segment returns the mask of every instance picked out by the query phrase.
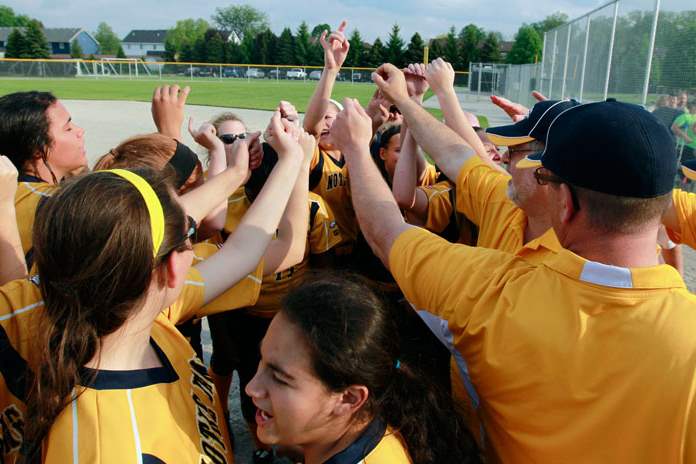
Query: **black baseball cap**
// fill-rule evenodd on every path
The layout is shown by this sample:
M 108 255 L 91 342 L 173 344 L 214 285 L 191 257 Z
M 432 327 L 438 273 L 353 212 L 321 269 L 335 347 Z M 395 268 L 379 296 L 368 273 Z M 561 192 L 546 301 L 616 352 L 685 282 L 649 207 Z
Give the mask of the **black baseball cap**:
M 527 116 L 523 119 L 514 124 L 489 128 L 486 130 L 489 140 L 496 145 L 501 146 L 512 146 L 535 141 L 545 142 L 550 123 L 561 113 L 569 108 L 580 105 L 579 101 L 573 100 L 545 100 L 534 105 Z
M 672 190 L 677 167 L 677 156 L 675 147 L 670 131 L 650 113 L 640 106 L 609 99 L 603 102 L 585 104 L 569 108 L 554 119 L 549 128 L 544 151 L 533 154 L 517 163 L 517 168 L 545 167 L 570 184 L 590 190 L 617 196 L 640 198 L 651 198 L 667 194 Z
M 691 180 L 696 180 L 696 159 L 692 159 L 682 163 L 682 171 L 685 177 Z

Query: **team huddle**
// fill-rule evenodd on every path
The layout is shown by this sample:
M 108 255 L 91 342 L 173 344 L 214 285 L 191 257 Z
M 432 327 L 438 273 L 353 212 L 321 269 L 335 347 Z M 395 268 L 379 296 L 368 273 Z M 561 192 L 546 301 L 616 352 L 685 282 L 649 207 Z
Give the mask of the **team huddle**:
M 493 100 L 513 119 L 510 125 L 483 129 L 475 116 L 463 111 L 454 89 L 454 70 L 441 59 L 400 69 L 385 63 L 372 75 L 376 90 L 364 109 L 356 99 L 332 100 L 333 86 L 349 50 L 344 21 L 335 32 L 323 32 L 324 70 L 302 118 L 291 102 L 281 101 L 263 132 L 252 132 L 235 113 L 223 113 L 187 130 L 208 156 L 204 163 L 180 137 L 189 88 L 158 86 L 152 98 L 152 117 L 159 132 L 126 138 L 88 169 L 82 130 L 52 93 L 33 91 L 0 96 L 0 434 L 3 462 L 232 463 L 235 456 L 228 401 L 234 371 L 239 375 L 241 412 L 256 442 L 253 456 L 237 456 L 238 462 L 271 463 L 278 457 L 309 464 L 557 462 L 696 462 L 696 300 L 682 279 L 679 243 L 696 248 L 696 195 L 674 188 L 679 165 L 670 130 L 642 107 L 613 100 L 592 103 L 542 98 L 530 109 L 498 97 Z M 214 349 L 208 366 L 202 361 L 201 320 L 207 318 Z M 439 102 L 445 121 L 437 120 L 421 106 L 429 88 Z M 696 165 L 682 167 L 685 177 L 696 179 Z

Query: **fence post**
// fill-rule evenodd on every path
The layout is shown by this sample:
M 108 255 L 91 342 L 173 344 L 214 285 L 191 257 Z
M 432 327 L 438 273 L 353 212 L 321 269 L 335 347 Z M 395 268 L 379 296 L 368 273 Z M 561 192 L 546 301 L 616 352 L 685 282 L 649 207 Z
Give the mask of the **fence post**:
M 586 66 L 588 49 L 590 29 L 591 20 L 591 16 L 588 15 L 586 28 L 585 35 L 585 40 L 583 56 L 582 66 L 579 95 L 579 100 L 582 101 L 584 92 L 584 86 Z
M 651 72 L 654 49 L 659 16 L 659 11 L 661 3 L 661 0 L 655 0 L 655 9 L 651 32 L 647 65 L 642 96 L 642 105 L 646 107 Z
M 471 85 L 472 67 L 472 62 L 469 62 L 469 69 L 467 87 L 469 92 L 471 92 Z
M 608 96 L 609 85 L 613 55 L 616 27 L 618 15 L 619 1 L 617 0 L 614 6 L 614 14 L 609 48 L 607 69 L 604 90 L 603 99 L 606 100 Z
M 479 62 L 478 65 L 478 71 L 479 69 L 478 78 L 478 86 L 477 101 L 479 101 L 481 92 L 482 69 L 483 68 L 482 63 Z
M 163 64 L 161 63 L 158 64 L 159 79 L 161 82 L 162 78 L 162 70 Z
M 556 28 L 554 31 L 552 54 L 551 68 L 550 75 L 549 89 L 548 98 L 553 98 L 553 85 L 555 65 L 556 58 L 557 40 L 557 34 L 558 32 Z
M 221 63 L 219 66 L 219 80 L 222 80 L 223 78 L 223 67 Z
M 193 68 L 192 64 L 189 64 L 189 69 L 190 79 L 192 82 L 193 78 Z
M 543 95 L 544 71 L 545 67 L 544 65 L 546 57 L 547 36 L 547 32 L 544 32 L 543 41 L 542 53 L 541 62 L 541 74 L 538 87 L 541 94 L 542 92 Z
M 565 94 L 567 81 L 567 69 L 569 58 L 569 51 L 570 41 L 572 29 L 572 22 L 568 24 L 566 47 L 565 50 L 565 55 L 563 71 L 563 78 L 561 92 L 561 100 L 565 98 Z

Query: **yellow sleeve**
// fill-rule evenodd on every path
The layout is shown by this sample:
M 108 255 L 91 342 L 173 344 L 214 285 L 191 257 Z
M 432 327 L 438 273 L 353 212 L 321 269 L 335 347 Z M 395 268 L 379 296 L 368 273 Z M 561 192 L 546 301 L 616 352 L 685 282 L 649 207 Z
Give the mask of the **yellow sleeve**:
M 177 300 L 170 306 L 162 311 L 166 318 L 175 325 L 190 319 L 194 317 L 198 309 L 203 305 L 205 284 L 203 279 L 199 272 L 192 266 L 188 273 L 182 290 Z
M 669 236 L 677 243 L 683 243 L 693 248 L 696 248 L 696 194 L 683 191 L 678 189 L 673 189 L 673 202 L 681 233 L 677 233 L 669 229 Z
M 196 312 L 198 318 L 231 310 L 254 306 L 259 298 L 263 276 L 263 259 L 261 259 L 253 273 L 248 275 L 236 284 L 211 301 Z
M 311 160 L 310 163 L 310 172 L 315 168 L 319 161 L 320 155 L 321 157 L 320 150 L 318 145 L 319 144 L 315 145 L 315 149 Z
M 314 194 L 310 191 L 310 219 L 311 227 L 309 231 L 309 246 L 311 254 L 320 254 L 328 251 L 343 241 L 333 213 L 330 208 L 319 195 Z
M 442 182 L 428 187 L 419 187 L 420 190 L 424 192 L 428 200 L 428 205 L 427 216 L 424 228 L 437 234 L 441 233 L 446 229 L 450 222 L 453 210 L 453 207 L 450 196 L 453 186 L 448 182 Z
M 15 198 L 15 207 L 18 227 L 23 251 L 25 255 L 32 248 L 33 236 L 32 234 L 36 210 L 41 199 L 43 198 L 50 197 L 57 188 L 57 186 L 45 183 L 19 182 Z
M 436 183 L 438 177 L 438 173 L 434 165 L 427 162 L 426 163 L 425 171 L 419 186 L 423 187 L 430 186 Z
M 514 259 L 512 255 L 500 251 L 451 243 L 423 229 L 414 227 L 401 234 L 394 243 L 389 255 L 389 267 L 396 281 L 409 302 L 419 309 L 424 309 L 451 323 L 456 314 L 457 326 L 464 328 L 467 324 L 475 307 L 484 293 L 494 291 L 491 285 L 497 271 Z
M 476 156 L 474 156 L 465 163 L 459 172 L 456 184 L 457 194 L 456 200 L 457 204 L 457 210 L 462 213 L 475 224 L 481 227 L 485 223 L 496 219 L 499 205 L 503 203 L 511 203 L 507 196 L 507 188 L 510 176 L 495 169 Z
M 249 207 L 250 203 L 247 197 L 243 185 L 228 198 L 227 213 L 224 229 L 227 233 L 232 233 L 238 226 Z

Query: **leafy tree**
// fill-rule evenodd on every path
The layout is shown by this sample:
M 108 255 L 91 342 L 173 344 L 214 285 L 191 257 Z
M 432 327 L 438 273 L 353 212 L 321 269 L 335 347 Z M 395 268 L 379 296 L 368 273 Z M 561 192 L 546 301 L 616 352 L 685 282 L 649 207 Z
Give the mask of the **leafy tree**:
M 206 57 L 204 61 L 215 63 L 224 63 L 226 58 L 225 41 L 220 31 L 213 29 L 209 29 L 204 37 L 206 44 Z
M 416 32 L 411 38 L 404 55 L 405 61 L 408 63 L 415 63 L 423 61 L 425 44 L 420 34 Z
M 461 29 L 458 37 L 460 48 L 460 62 L 463 67 L 467 67 L 470 62 L 476 62 L 480 61 L 480 47 L 486 35 L 483 29 L 473 24 L 470 24 Z
M 277 53 L 276 60 L 277 64 L 281 64 L 288 65 L 294 64 L 294 38 L 290 29 L 286 27 L 281 33 L 278 40 Z
M 568 17 L 565 13 L 557 12 L 553 14 L 548 16 L 544 20 L 530 24 L 538 33 L 539 37 L 543 38 L 544 33 L 549 31 L 568 22 Z
M 26 27 L 31 20 L 31 18 L 25 15 L 16 15 L 13 9 L 9 7 L 4 5 L 0 5 L 0 27 Z
M 267 14 L 247 4 L 241 5 L 233 5 L 223 8 L 217 8 L 215 14 L 212 18 L 217 27 L 222 30 L 234 32 L 241 41 L 248 35 L 252 37 L 270 27 Z
M 515 40 L 511 50 L 507 57 L 507 62 L 513 64 L 521 64 L 538 62 L 541 58 L 542 48 L 542 40 L 534 27 L 526 25 L 522 25 L 515 36 Z
M 359 67 L 364 66 L 365 62 L 365 58 L 366 52 L 364 44 L 361 36 L 358 30 L 354 29 L 350 36 L 349 40 L 350 46 L 346 60 L 346 66 L 355 67 Z
M 404 48 L 405 44 L 403 40 L 400 36 L 400 27 L 395 23 L 392 28 L 386 46 L 386 61 L 400 68 L 404 66 Z
M 240 59 L 240 63 L 252 63 L 252 59 L 254 44 L 254 37 L 250 35 L 246 35 L 242 40 L 239 49 Z
M 70 54 L 71 58 L 75 58 L 80 59 L 83 55 L 83 51 L 78 41 L 74 39 L 71 43 L 71 50 Z
M 202 39 L 210 27 L 207 21 L 200 19 L 186 19 L 177 21 L 176 26 L 168 31 L 165 40 L 165 49 L 168 57 L 178 61 L 190 61 L 193 57 L 193 49 L 198 39 Z M 186 54 L 186 59 L 183 58 Z
M 116 55 L 116 58 L 126 58 L 125 52 L 124 51 L 121 45 L 119 45 Z
M 26 58 L 49 58 L 50 55 L 48 43 L 44 33 L 42 24 L 37 20 L 31 20 L 27 26 L 24 33 L 26 40 Z
M 243 56 L 241 48 L 241 44 L 231 41 L 233 42 L 225 42 L 225 62 L 235 64 L 244 62 Z
M 446 36 L 445 40 L 445 44 L 443 52 L 444 53 L 443 58 L 447 61 L 452 65 L 454 69 L 461 69 L 460 53 L 458 41 L 454 25 L 449 30 Z
M 7 58 L 21 58 L 26 56 L 27 47 L 26 38 L 25 36 L 19 28 L 14 28 L 10 33 L 7 40 L 5 56 Z
M 324 24 L 319 24 L 314 27 L 311 32 L 311 36 L 313 40 L 318 41 L 323 31 L 327 30 L 327 31 L 331 32 L 331 27 L 329 24 L 323 23 Z
M 376 38 L 369 51 L 367 57 L 368 55 L 367 63 L 369 67 L 375 68 L 381 65 L 386 62 L 386 55 L 387 51 L 384 46 L 380 38 Z
M 311 53 L 312 53 L 310 40 L 310 36 L 307 23 L 303 21 L 298 28 L 295 38 L 294 56 L 296 65 L 306 65 L 312 61 Z
M 480 59 L 482 62 L 495 63 L 500 62 L 502 59 L 500 49 L 500 34 L 495 32 L 489 32 L 482 43 L 481 48 L 480 54 Z
M 121 45 L 119 37 L 114 32 L 110 26 L 105 22 L 101 22 L 98 26 L 97 30 L 94 34 L 95 39 L 99 42 L 101 54 L 117 54 L 118 49 Z

